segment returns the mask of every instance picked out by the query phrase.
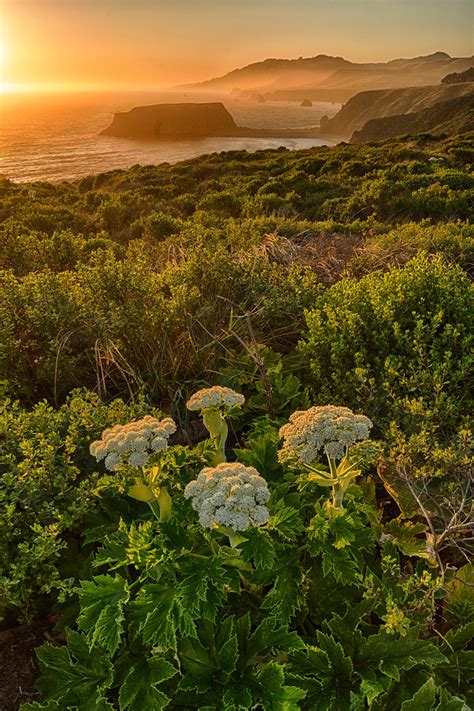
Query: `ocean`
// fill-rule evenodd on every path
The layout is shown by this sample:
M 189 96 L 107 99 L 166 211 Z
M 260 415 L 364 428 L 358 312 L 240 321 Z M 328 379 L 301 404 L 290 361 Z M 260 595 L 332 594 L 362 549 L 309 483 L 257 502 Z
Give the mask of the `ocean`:
M 0 175 L 18 182 L 37 181 L 56 182 L 140 164 L 173 163 L 205 154 L 230 150 L 244 150 L 253 151 L 284 146 L 290 150 L 332 144 L 324 139 L 230 138 L 209 138 L 173 141 L 147 141 L 101 136 L 100 131 L 111 123 L 115 111 L 126 111 L 135 106 L 159 103 L 175 103 L 189 101 L 222 101 L 233 116 L 238 125 L 259 128 L 304 128 L 318 126 L 322 115 L 335 115 L 340 106 L 329 103 L 316 103 L 311 107 L 301 107 L 298 103 L 282 102 L 253 103 L 228 96 L 171 92 L 130 92 L 121 94 L 3 95 L 0 100 Z

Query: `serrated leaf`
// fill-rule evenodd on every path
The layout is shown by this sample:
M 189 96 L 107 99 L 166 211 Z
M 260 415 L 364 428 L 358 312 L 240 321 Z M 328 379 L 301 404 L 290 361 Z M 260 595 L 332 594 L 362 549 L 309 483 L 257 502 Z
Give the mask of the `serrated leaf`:
M 439 697 L 439 703 L 436 707 L 436 711 L 471 711 L 470 707 L 465 703 L 465 701 L 458 697 L 453 695 L 447 690 L 441 687 Z
M 320 649 L 325 652 L 333 668 L 337 673 L 338 683 L 350 683 L 353 670 L 353 666 L 351 658 L 345 654 L 342 645 L 338 642 L 336 642 L 332 636 L 319 631 L 317 632 L 317 638 Z
M 299 652 L 290 655 L 291 670 L 290 681 L 295 682 L 307 691 L 307 700 L 308 708 L 315 711 L 337 711 L 350 708 L 350 695 L 352 683 L 352 663 L 350 658 L 345 655 L 342 646 L 329 635 L 318 633 L 319 648 L 307 646 L 305 652 Z
M 222 698 L 223 708 L 228 709 L 235 709 L 235 711 L 246 711 L 252 707 L 252 695 L 247 687 L 246 679 L 235 682 L 230 682 Z
M 176 648 L 176 632 L 177 624 L 175 618 L 175 614 L 177 591 L 175 586 L 171 586 L 155 584 L 150 584 L 143 587 L 136 598 L 130 606 L 130 618 L 137 626 L 145 642 L 155 646 Z
M 446 634 L 442 648 L 445 653 L 463 649 L 466 645 L 470 644 L 474 639 L 474 621 L 460 627 L 449 630 Z
M 418 628 L 413 628 L 405 637 L 397 638 L 387 634 L 384 630 L 363 640 L 358 647 L 356 655 L 355 666 L 363 670 L 367 668 L 372 669 L 378 668 L 384 674 L 397 681 L 400 681 L 400 671 L 410 669 L 417 665 L 421 665 L 431 668 L 446 661 L 446 657 L 442 653 L 434 641 L 418 639 Z
M 295 561 L 293 556 L 288 555 L 279 557 L 279 564 L 275 581 L 272 589 L 266 596 L 262 605 L 262 609 L 271 610 L 271 614 L 287 621 L 293 617 L 295 613 L 303 608 L 305 603 L 305 596 L 302 588 L 303 580 L 303 572 L 301 566 L 298 561 Z
M 408 671 L 401 671 L 400 676 L 400 681 L 396 682 L 388 676 L 379 676 L 379 681 L 386 686 L 386 693 L 376 697 L 373 702 L 371 707 L 371 711 L 386 711 L 389 709 L 400 709 L 402 703 L 407 700 L 411 699 L 413 696 L 427 680 L 429 678 L 425 671 L 421 671 L 415 667 Z M 380 672 L 375 668 L 374 670 L 365 672 L 367 675 L 371 674 L 373 679 Z
M 178 648 L 178 652 L 181 665 L 185 677 L 180 684 L 180 688 L 195 688 L 201 691 L 205 691 L 208 687 L 215 669 L 215 664 L 211 656 L 206 648 L 201 643 L 198 639 L 186 638 L 179 641 Z
M 284 667 L 276 662 L 270 662 L 269 664 L 259 669 L 253 680 L 254 698 L 257 697 L 264 711 L 297 711 L 300 707 L 298 702 L 305 698 L 306 694 L 305 690 L 296 686 L 285 685 Z
M 230 589 L 237 592 L 240 586 L 240 578 L 235 568 L 225 568 L 225 557 L 215 555 L 205 559 L 188 559 L 184 561 L 181 567 L 183 579 L 177 586 L 177 592 L 182 602 L 183 608 L 189 611 L 193 616 L 213 621 L 218 611 L 226 601 Z
M 331 663 L 326 652 L 313 646 L 307 645 L 304 651 L 291 654 L 292 671 L 301 676 L 314 676 L 320 679 L 328 678 L 331 673 Z
M 374 605 L 374 600 L 364 599 L 358 603 L 347 607 L 346 613 L 342 616 L 334 613 L 330 619 L 323 622 L 323 630 L 331 633 L 336 640 L 341 643 L 346 654 L 351 657 L 353 656 L 356 642 L 359 641 L 361 636 L 358 628 L 363 620 L 364 616 L 372 610 Z
M 174 666 L 162 658 L 151 658 L 139 662 L 133 666 L 127 675 L 120 689 L 119 696 L 120 709 L 134 711 L 159 711 L 167 706 L 170 700 L 164 693 L 157 688 L 159 684 L 173 677 L 177 672 Z
M 278 450 L 274 440 L 270 435 L 266 434 L 259 437 L 253 438 L 246 449 L 234 449 L 234 453 L 238 461 L 248 466 L 254 467 L 267 481 L 271 481 L 280 479 L 284 469 L 278 460 Z
M 225 686 L 236 668 L 238 653 L 238 646 L 237 637 L 234 631 L 234 619 L 230 616 L 219 625 L 208 622 L 203 622 L 199 634 L 199 639 L 185 638 L 178 642 L 178 653 L 184 677 L 180 683 L 180 689 L 195 689 L 201 692 L 205 692 L 217 684 Z
M 95 576 L 91 581 L 82 581 L 78 591 L 81 607 L 81 613 L 78 619 L 78 626 L 88 634 L 88 638 L 91 646 L 98 644 L 104 647 L 112 655 L 118 647 L 123 629 L 123 605 L 129 600 L 129 592 L 127 582 L 117 574 L 113 579 L 110 575 Z
M 269 534 L 265 531 L 256 528 L 246 533 L 246 541 L 239 544 L 239 548 L 242 558 L 248 562 L 253 562 L 256 568 L 269 569 L 272 567 L 275 556 L 275 551 Z
M 305 648 L 304 643 L 296 632 L 289 632 L 286 624 L 283 624 L 274 618 L 270 617 L 263 620 L 250 637 L 247 646 L 247 652 L 248 658 L 257 657 L 262 657 L 269 653 L 276 654 L 280 652 L 286 652 L 295 651 Z
M 295 541 L 303 529 L 304 525 L 299 513 L 296 509 L 289 507 L 285 507 L 272 516 L 267 524 L 269 529 L 277 531 L 286 541 Z
M 436 694 L 436 685 L 433 678 L 429 678 L 414 695 L 411 699 L 403 702 L 401 706 L 401 711 L 431 711 L 435 702 Z
M 37 650 L 37 654 L 42 674 L 38 682 L 38 686 L 50 703 L 57 701 L 60 708 L 78 708 L 88 711 L 95 709 L 111 709 L 110 704 L 104 699 L 104 695 L 112 683 L 113 674 L 111 661 L 103 648 L 95 647 L 90 650 L 85 638 L 71 630 L 68 634 L 69 649 L 65 647 L 56 647 L 49 644 L 44 645 Z
M 361 683 L 360 689 L 365 698 L 366 698 L 369 705 L 370 706 L 375 698 L 385 691 L 385 688 L 383 684 L 376 680 L 364 679 Z

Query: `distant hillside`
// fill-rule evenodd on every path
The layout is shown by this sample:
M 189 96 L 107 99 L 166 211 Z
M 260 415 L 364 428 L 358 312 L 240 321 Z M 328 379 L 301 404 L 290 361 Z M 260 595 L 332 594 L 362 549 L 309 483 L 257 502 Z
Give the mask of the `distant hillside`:
M 321 123 L 321 133 L 328 136 L 334 136 L 340 138 L 349 138 L 356 131 L 362 128 L 367 121 L 395 115 L 412 113 L 428 108 L 441 101 L 445 101 L 470 94 L 474 91 L 473 84 L 468 83 L 464 84 L 442 85 L 419 87 L 410 87 L 401 89 L 369 91 L 359 93 L 350 99 L 333 118 Z
M 474 82 L 474 66 L 473 66 L 463 72 L 449 74 L 441 80 L 443 84 L 454 84 L 466 82 Z
M 474 58 L 452 58 L 444 52 L 438 52 L 427 56 L 405 59 L 397 59 L 384 63 L 371 63 L 357 64 L 340 57 L 321 55 L 311 58 L 289 59 L 269 59 L 234 70 L 224 76 L 185 87 L 194 89 L 242 92 L 258 92 L 271 99 L 292 99 L 300 101 L 304 98 L 315 100 L 346 101 L 349 97 L 361 91 L 372 89 L 385 89 L 436 84 L 449 73 L 463 72 L 474 64 Z
M 391 116 L 384 118 L 370 120 L 360 130 L 355 132 L 351 139 L 351 143 L 358 143 L 373 142 L 400 135 L 423 133 L 427 132 L 440 135 L 445 134 L 452 135 L 474 131 L 474 93 L 435 104 L 418 112 Z

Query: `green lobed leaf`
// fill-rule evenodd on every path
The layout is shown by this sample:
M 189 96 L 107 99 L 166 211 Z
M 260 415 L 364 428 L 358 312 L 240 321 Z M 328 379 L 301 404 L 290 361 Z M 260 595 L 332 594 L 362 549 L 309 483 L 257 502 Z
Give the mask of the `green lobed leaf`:
M 275 551 L 269 534 L 265 531 L 255 528 L 245 533 L 246 540 L 238 545 L 239 549 L 244 560 L 249 562 L 253 562 L 256 568 L 269 569 L 272 567 L 275 556 Z
M 78 624 L 81 629 L 88 633 L 88 638 L 91 646 L 98 644 L 104 647 L 112 655 L 118 647 L 123 630 L 123 622 L 124 618 L 123 607 L 130 597 L 127 582 L 117 574 L 113 579 L 110 575 L 95 576 L 91 581 L 82 581 L 78 591 L 81 608 L 81 613 L 78 619 Z
M 176 635 L 177 625 L 175 614 L 177 595 L 177 591 L 175 586 L 155 584 L 149 584 L 142 587 L 136 598 L 129 607 L 131 620 L 137 627 L 139 633 L 141 633 L 145 642 L 155 646 L 176 648 Z
M 298 702 L 305 698 L 307 691 L 296 686 L 285 685 L 285 679 L 284 668 L 282 665 L 272 661 L 268 665 L 261 667 L 255 675 L 250 683 L 253 691 L 254 697 L 260 701 L 261 706 L 264 711 L 297 711 L 301 708 Z
M 120 709 L 134 711 L 159 711 L 167 706 L 170 700 L 164 693 L 157 688 L 159 684 L 173 677 L 177 672 L 176 668 L 165 659 L 154 657 L 140 661 L 134 665 L 127 675 L 120 689 L 119 696 Z
M 355 665 L 357 669 L 377 669 L 394 680 L 400 681 L 400 670 L 408 670 L 418 665 L 430 668 L 447 661 L 435 641 L 418 639 L 419 628 L 413 628 L 403 637 L 397 638 L 382 630 L 376 634 L 362 640 L 356 652 Z
M 275 515 L 271 516 L 268 525 L 269 530 L 274 530 L 280 534 L 286 541 L 295 541 L 298 537 L 303 529 L 304 525 L 299 513 L 296 509 L 289 507 L 281 508 Z
M 441 687 L 439 695 L 439 703 L 436 707 L 435 711 L 471 711 L 470 707 L 460 698 L 451 694 L 447 689 Z
M 434 680 L 431 676 L 420 688 L 411 699 L 403 702 L 401 706 L 401 711 L 431 711 L 434 705 L 436 697 L 436 685 Z
M 278 562 L 277 575 L 272 589 L 266 596 L 262 605 L 262 609 L 269 610 L 273 616 L 277 616 L 282 620 L 287 621 L 292 618 L 297 611 L 303 609 L 305 602 L 305 597 L 303 589 L 303 570 L 298 560 L 296 560 L 292 554 L 288 553 L 279 557 Z
M 218 685 L 226 685 L 236 668 L 239 648 L 236 634 L 234 630 L 234 617 L 229 617 L 219 624 L 215 625 L 207 620 L 203 622 L 199 630 L 199 639 L 191 638 L 181 639 L 178 643 L 178 655 L 184 676 L 180 684 L 180 689 L 195 689 L 202 693 Z
M 240 587 L 240 581 L 238 573 L 235 569 L 225 567 L 225 556 L 214 555 L 204 559 L 189 558 L 182 563 L 181 570 L 183 577 L 177 587 L 177 593 L 182 603 L 182 607 L 196 617 L 200 617 L 210 620 L 214 620 L 218 611 L 226 601 L 230 590 L 237 592 Z
M 90 649 L 85 638 L 74 631 L 68 631 L 68 647 L 56 647 L 49 644 L 45 644 L 37 650 L 37 654 L 42 674 L 38 682 L 38 686 L 48 701 L 57 702 L 60 708 L 77 708 L 89 711 L 95 709 L 104 710 L 112 708 L 104 698 L 104 694 L 111 687 L 113 676 L 111 660 L 103 648 L 97 647 Z
M 287 652 L 299 650 L 305 647 L 304 643 L 296 632 L 289 632 L 286 624 L 283 624 L 275 618 L 267 617 L 260 624 L 249 638 L 246 651 L 247 651 L 248 658 L 264 656 L 270 653 L 275 654 L 281 652 Z

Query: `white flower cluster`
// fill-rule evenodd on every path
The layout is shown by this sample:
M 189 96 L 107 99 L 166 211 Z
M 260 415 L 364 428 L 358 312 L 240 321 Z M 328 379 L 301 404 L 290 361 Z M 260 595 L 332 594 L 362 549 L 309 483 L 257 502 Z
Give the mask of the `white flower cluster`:
M 270 498 L 270 494 L 267 483 L 254 468 L 246 466 L 237 462 L 232 463 L 222 463 L 213 468 L 209 467 L 203 469 L 196 480 L 189 483 L 185 489 L 185 497 L 192 499 L 192 505 L 199 515 L 199 521 L 202 526 L 211 529 L 217 525 L 225 526 L 235 531 L 244 531 L 251 527 L 264 525 L 268 521 L 269 513 L 266 504 Z
M 187 408 L 192 411 L 203 410 L 209 408 L 223 407 L 229 409 L 237 405 L 242 405 L 245 401 L 244 396 L 227 387 L 215 386 L 206 389 L 202 389 L 193 394 L 187 403 Z
M 345 450 L 359 440 L 364 440 L 368 438 L 372 423 L 366 416 L 354 414 L 349 408 L 329 405 L 313 407 L 306 411 L 297 411 L 290 416 L 290 422 L 281 428 L 279 434 L 285 440 L 281 453 L 282 459 L 296 455 L 299 460 L 306 464 L 311 464 L 322 447 L 329 458 L 340 459 L 345 455 Z
M 132 467 L 140 467 L 145 465 L 151 453 L 167 449 L 169 436 L 176 431 L 176 426 L 173 420 L 168 417 L 161 421 L 149 415 L 125 425 L 117 425 L 104 431 L 101 438 L 90 445 L 90 454 L 100 461 L 104 459 L 106 468 L 112 471 L 118 471 L 126 462 Z

